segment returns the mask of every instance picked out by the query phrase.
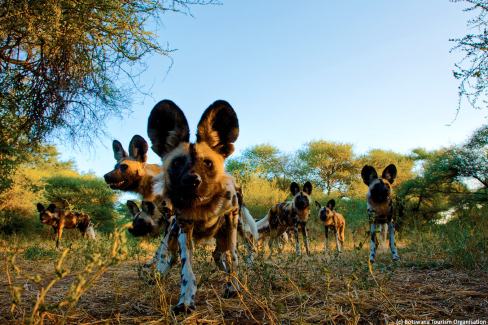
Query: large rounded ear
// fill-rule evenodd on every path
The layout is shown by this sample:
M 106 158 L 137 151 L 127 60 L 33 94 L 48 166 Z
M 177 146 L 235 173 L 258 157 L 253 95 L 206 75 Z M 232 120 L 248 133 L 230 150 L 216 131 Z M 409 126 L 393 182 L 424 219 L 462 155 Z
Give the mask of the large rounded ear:
M 315 205 L 319 208 L 317 209 L 321 209 L 322 208 L 321 204 L 317 201 L 315 201 Z
M 397 176 L 397 169 L 395 165 L 394 164 L 390 164 L 383 170 L 382 174 L 382 178 L 383 178 L 389 181 L 390 184 L 392 184 Z
M 369 186 L 369 185 L 373 180 L 378 178 L 378 175 L 374 167 L 367 165 L 365 165 L 362 169 L 361 173 L 361 177 L 362 177 L 364 183 Z
M 134 218 L 140 211 L 139 207 L 137 205 L 134 201 L 128 200 L 126 203 L 127 206 L 129 211 Z
M 300 190 L 299 186 L 296 182 L 292 182 L 290 185 L 290 191 L 293 196 L 295 196 Z
M 149 201 L 142 201 L 141 206 L 142 211 L 143 211 L 150 216 L 154 215 L 156 207 L 155 206 L 153 202 Z
M 181 109 L 173 102 L 169 100 L 162 100 L 153 108 L 148 119 L 147 133 L 152 145 L 151 148 L 158 156 L 163 157 L 177 147 L 181 142 L 189 142 L 189 128 L 187 120 Z
M 306 194 L 311 195 L 313 186 L 312 185 L 308 180 L 303 186 L 303 192 L 308 193 Z
M 114 140 L 112 144 L 114 155 L 115 160 L 118 161 L 119 161 L 124 158 L 127 158 L 128 156 L 127 152 L 124 149 L 122 145 L 118 140 Z
M 146 141 L 142 136 L 138 135 L 134 135 L 130 142 L 129 147 L 129 156 L 134 159 L 141 162 L 145 162 L 147 161 L 147 157 L 148 145 Z
M 53 213 L 55 212 L 56 206 L 54 203 L 52 203 L 48 206 L 47 210 Z
M 45 208 L 41 203 L 37 203 L 37 208 L 38 212 L 42 213 L 45 209 Z
M 221 154 L 225 158 L 232 154 L 234 150 L 234 146 L 233 143 L 237 140 L 239 133 L 239 128 L 237 116 L 234 110 L 228 102 L 222 100 L 218 100 L 208 107 L 203 114 L 198 125 L 197 136 L 197 142 L 205 142 L 214 150 Z
M 330 210 L 333 210 L 336 204 L 335 200 L 333 199 L 332 199 L 328 201 L 326 205 Z

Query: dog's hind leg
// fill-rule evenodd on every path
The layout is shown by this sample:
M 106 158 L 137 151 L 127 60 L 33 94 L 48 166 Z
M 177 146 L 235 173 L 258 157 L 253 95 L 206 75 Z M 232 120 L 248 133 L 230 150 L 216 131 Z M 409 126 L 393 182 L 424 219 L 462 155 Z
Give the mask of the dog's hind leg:
M 302 234 L 304 242 L 307 255 L 310 255 L 309 244 L 308 237 L 308 233 L 306 227 L 306 223 L 301 223 L 301 226 Z
M 192 255 L 193 251 L 192 238 L 192 225 L 188 225 L 185 229 L 180 229 L 178 237 L 178 243 L 180 248 L 181 266 L 181 283 L 179 300 L 177 305 L 173 309 L 174 313 L 187 312 L 192 312 L 195 308 L 195 296 L 197 289 L 196 279 L 192 267 Z
M 395 230 L 393 222 L 389 222 L 388 225 L 388 227 L 389 243 L 392 256 L 392 259 L 395 261 L 400 259 L 395 243 Z
M 377 242 L 376 233 L 376 224 L 372 223 L 371 222 L 370 229 L 370 253 L 369 258 L 371 263 L 374 263 L 375 259 L 376 251 L 376 240 Z

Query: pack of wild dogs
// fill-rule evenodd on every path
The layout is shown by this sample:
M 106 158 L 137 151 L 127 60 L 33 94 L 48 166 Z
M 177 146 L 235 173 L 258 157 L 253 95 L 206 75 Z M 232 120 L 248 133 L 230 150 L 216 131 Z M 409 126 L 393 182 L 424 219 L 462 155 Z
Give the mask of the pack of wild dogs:
M 184 112 L 171 100 L 162 100 L 152 110 L 148 119 L 147 133 L 151 143 L 151 149 L 163 160 L 161 165 L 147 163 L 148 143 L 140 135 L 135 135 L 130 142 L 127 153 L 119 141 L 113 140 L 113 150 L 116 163 L 113 170 L 104 175 L 105 181 L 112 189 L 137 193 L 143 197 L 139 207 L 134 201 L 127 201 L 127 206 L 133 218 L 129 232 L 135 236 L 161 236 L 162 240 L 152 259 L 143 266 L 144 274 L 158 273 L 165 276 L 179 260 L 181 276 L 179 301 L 173 308 L 174 312 L 190 312 L 195 309 L 196 281 L 192 266 L 194 245 L 204 239 L 215 239 L 215 248 L 212 255 L 217 267 L 226 273 L 224 298 L 234 297 L 240 290 L 237 278 L 238 254 L 238 237 L 242 240 L 247 250 L 246 261 L 251 264 L 258 243 L 267 239 L 270 256 L 273 252 L 273 246 L 289 233 L 294 233 L 296 254 L 301 255 L 299 232 L 301 232 L 306 253 L 310 254 L 307 224 L 310 218 L 313 185 L 307 181 L 301 186 L 295 182 L 290 183 L 290 200 L 272 205 L 265 217 L 258 221 L 253 218 L 246 206 L 242 191 L 232 176 L 224 171 L 224 161 L 234 152 L 234 144 L 239 134 L 239 125 L 236 113 L 228 102 L 220 100 L 213 103 L 204 111 L 197 126 L 195 142 L 190 142 L 190 129 Z M 388 229 L 388 237 L 393 260 L 400 259 L 395 244 L 394 216 L 391 186 L 397 175 L 396 167 L 392 164 L 385 168 L 380 178 L 374 167 L 366 165 L 361 172 L 362 179 L 369 189 L 367 195 L 367 211 L 370 223 L 370 261 L 374 263 L 378 244 L 376 232 L 378 228 Z M 46 208 L 38 203 L 41 222 L 52 226 L 57 232 L 57 244 L 61 238 L 63 228 L 77 228 L 84 234 L 95 235 L 88 215 L 62 211 L 51 204 Z M 335 210 L 335 200 L 330 200 L 324 205 L 314 201 L 319 209 L 318 217 L 323 224 L 326 251 L 328 246 L 329 231 L 335 236 L 336 248 L 339 253 L 343 249 L 346 221 L 343 215 Z

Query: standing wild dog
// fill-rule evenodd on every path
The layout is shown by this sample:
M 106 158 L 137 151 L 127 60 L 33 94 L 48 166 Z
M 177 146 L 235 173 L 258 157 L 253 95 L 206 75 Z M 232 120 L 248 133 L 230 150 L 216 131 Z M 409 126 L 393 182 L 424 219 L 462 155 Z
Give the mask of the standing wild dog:
M 324 246 L 326 252 L 328 248 L 328 235 L 330 229 L 334 232 L 336 240 L 336 249 L 340 253 L 344 244 L 345 220 L 344 216 L 334 210 L 335 206 L 335 200 L 331 199 L 327 203 L 324 208 L 317 200 L 315 203 L 319 209 L 319 216 L 320 220 L 324 223 L 325 241 Z
M 394 211 L 392 196 L 392 185 L 397 175 L 397 167 L 393 164 L 389 164 L 383 171 L 380 179 L 374 167 L 366 165 L 362 169 L 361 174 L 363 181 L 369 188 L 367 195 L 367 207 L 370 225 L 370 254 L 369 258 L 372 263 L 375 261 L 377 240 L 376 235 L 376 228 L 378 225 L 387 224 L 388 228 L 388 235 L 390 248 L 393 260 L 395 261 L 400 259 L 395 243 L 395 239 L 394 235 L 395 231 L 393 220 Z
M 56 246 L 58 249 L 64 228 L 69 229 L 77 228 L 79 230 L 83 237 L 87 237 L 91 239 L 95 239 L 95 232 L 89 216 L 84 213 L 73 212 L 58 208 L 52 202 L 46 209 L 41 203 L 37 203 L 37 209 L 40 214 L 40 219 L 41 223 L 52 226 L 56 233 Z
M 274 242 L 284 234 L 288 229 L 293 228 L 297 255 L 301 255 L 301 250 L 298 233 L 298 229 L 300 226 L 307 255 L 310 255 L 308 237 L 306 225 L 310 214 L 310 208 L 312 188 L 312 184 L 307 181 L 303 186 L 302 191 L 296 182 L 292 182 L 290 186 L 290 191 L 293 197 L 290 201 L 277 204 L 270 209 L 265 217 L 257 222 L 258 230 L 260 234 L 260 238 L 269 237 L 269 241 L 270 257 L 272 254 Z
M 234 109 L 225 101 L 216 101 L 205 110 L 198 124 L 196 143 L 189 143 L 189 128 L 185 115 L 172 101 L 163 100 L 154 107 L 150 114 L 148 122 L 148 134 L 152 144 L 152 150 L 163 159 L 161 192 L 161 196 L 170 200 L 174 208 L 175 218 L 171 223 L 169 231 L 164 237 L 155 257 L 157 270 L 162 274 L 166 274 L 177 258 L 178 248 L 181 259 L 181 290 L 178 303 L 174 308 L 174 312 L 188 312 L 195 308 L 196 281 L 192 266 L 193 252 L 193 242 L 206 238 L 216 238 L 216 247 L 212 255 L 217 266 L 228 274 L 224 297 L 233 297 L 239 289 L 236 275 L 238 262 L 237 247 L 237 237 L 239 218 L 239 194 L 233 178 L 224 171 L 224 161 L 234 150 L 234 145 L 239 133 L 238 120 Z

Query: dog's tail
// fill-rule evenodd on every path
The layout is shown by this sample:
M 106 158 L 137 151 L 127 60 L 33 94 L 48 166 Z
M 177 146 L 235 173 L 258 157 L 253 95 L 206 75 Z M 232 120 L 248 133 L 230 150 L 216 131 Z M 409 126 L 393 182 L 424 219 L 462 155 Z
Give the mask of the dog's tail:
M 95 240 L 96 238 L 96 234 L 94 229 L 93 224 L 90 224 L 87 229 L 86 232 L 87 237 L 90 239 Z
M 264 233 L 266 233 L 269 229 L 269 213 L 264 217 L 256 222 L 257 230 L 259 234 Z
M 251 234 L 255 241 L 257 241 L 259 237 L 258 230 L 256 223 L 254 219 L 247 208 L 248 207 L 242 206 L 241 209 L 241 218 L 243 226 L 243 230 Z

